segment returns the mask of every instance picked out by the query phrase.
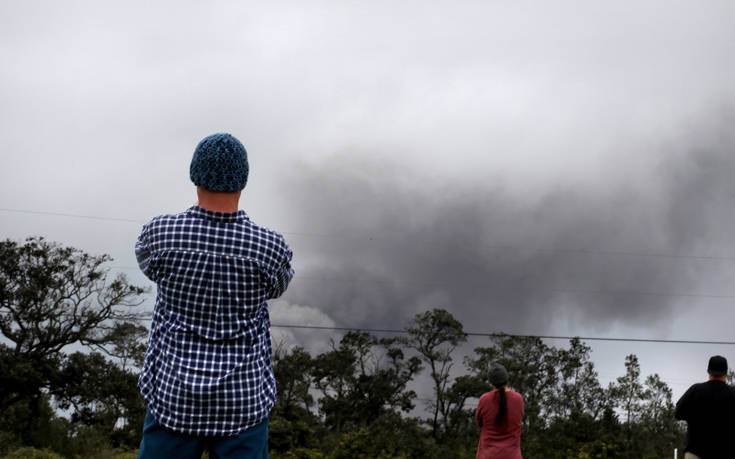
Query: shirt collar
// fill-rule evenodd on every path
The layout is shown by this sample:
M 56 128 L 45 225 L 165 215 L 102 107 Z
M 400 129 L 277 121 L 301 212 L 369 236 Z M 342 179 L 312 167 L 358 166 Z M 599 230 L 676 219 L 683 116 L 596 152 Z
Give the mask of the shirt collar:
M 187 210 L 188 214 L 198 218 L 202 218 L 208 220 L 227 223 L 239 223 L 248 220 L 248 217 L 244 210 L 240 210 L 231 213 L 225 212 L 211 211 L 195 205 Z

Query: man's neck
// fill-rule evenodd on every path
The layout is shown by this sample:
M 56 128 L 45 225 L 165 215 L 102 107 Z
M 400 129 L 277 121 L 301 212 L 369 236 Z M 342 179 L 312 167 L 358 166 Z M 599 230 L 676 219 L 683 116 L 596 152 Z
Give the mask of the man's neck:
M 240 191 L 231 193 L 223 192 L 214 192 L 197 187 L 198 200 L 197 205 L 204 209 L 212 211 L 230 213 L 237 212 L 239 207 Z

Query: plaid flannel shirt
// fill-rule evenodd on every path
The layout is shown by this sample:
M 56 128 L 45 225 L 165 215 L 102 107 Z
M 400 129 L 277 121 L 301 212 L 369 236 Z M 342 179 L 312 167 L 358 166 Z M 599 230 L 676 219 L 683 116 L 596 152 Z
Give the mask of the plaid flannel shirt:
M 292 253 L 281 235 L 251 222 L 244 211 L 233 213 L 214 212 L 195 206 L 182 213 L 157 217 L 144 226 L 135 247 L 138 263 L 145 275 L 157 284 L 157 294 L 146 357 L 139 381 L 139 386 L 147 406 L 160 424 L 175 431 L 192 435 L 219 436 L 234 435 L 259 423 L 267 416 L 275 402 L 276 394 L 273 370 L 269 315 L 266 300 L 280 296 L 286 289 L 293 273 L 290 263 Z

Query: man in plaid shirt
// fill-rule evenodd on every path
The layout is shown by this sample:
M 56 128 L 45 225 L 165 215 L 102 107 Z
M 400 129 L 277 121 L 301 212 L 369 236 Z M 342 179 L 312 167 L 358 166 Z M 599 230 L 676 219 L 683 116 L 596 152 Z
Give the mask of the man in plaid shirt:
M 148 348 L 139 384 L 147 409 L 139 458 L 199 458 L 207 448 L 213 458 L 267 458 L 268 415 L 275 402 L 276 393 L 272 362 L 269 315 L 266 300 L 278 297 L 285 291 L 294 273 L 290 264 L 292 252 L 280 234 L 254 224 L 238 206 L 240 195 L 245 186 L 249 170 L 246 150 L 236 138 L 228 134 L 215 134 L 202 140 L 195 150 L 190 168 L 190 178 L 197 187 L 198 203 L 180 214 L 158 216 L 144 226 L 135 247 L 136 256 L 141 269 L 158 287 Z

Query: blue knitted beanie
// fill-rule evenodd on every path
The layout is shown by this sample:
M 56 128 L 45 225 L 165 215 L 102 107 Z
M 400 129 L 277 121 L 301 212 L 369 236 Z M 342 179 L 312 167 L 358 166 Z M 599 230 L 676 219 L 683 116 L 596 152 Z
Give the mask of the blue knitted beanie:
M 249 166 L 247 158 L 247 153 L 242 143 L 232 135 L 225 133 L 217 133 L 204 138 L 196 147 L 190 166 L 190 178 L 194 184 L 207 190 L 218 192 L 236 192 L 242 190 L 245 186 L 248 178 Z

